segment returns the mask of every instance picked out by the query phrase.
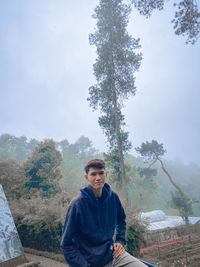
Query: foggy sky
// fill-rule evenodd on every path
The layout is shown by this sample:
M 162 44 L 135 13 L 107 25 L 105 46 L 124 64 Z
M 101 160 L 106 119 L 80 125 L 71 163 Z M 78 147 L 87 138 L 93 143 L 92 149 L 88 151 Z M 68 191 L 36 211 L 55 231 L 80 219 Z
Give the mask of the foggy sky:
M 93 112 L 87 103 L 88 88 L 95 83 L 92 66 L 96 59 L 95 47 L 90 46 L 88 40 L 89 33 L 93 33 L 96 22 L 91 16 L 98 1 L 94 0 L 75 1 L 55 0 L 1 0 L 0 5 L 0 96 L 1 101 L 0 110 L 0 134 L 7 133 L 19 136 L 24 135 L 28 137 L 37 139 L 52 138 L 57 141 L 67 138 L 71 144 L 82 135 L 90 138 L 96 148 L 102 151 L 106 151 L 106 139 L 97 123 L 99 112 Z M 135 74 L 137 91 L 136 96 L 128 100 L 123 111 L 133 148 L 139 145 L 143 142 L 155 139 L 162 143 L 167 151 L 166 158 L 173 160 L 180 160 L 186 163 L 195 162 L 199 164 L 200 152 L 200 141 L 199 137 L 200 127 L 199 105 L 200 93 L 200 79 L 199 75 L 200 63 L 200 41 L 193 46 L 185 44 L 186 38 L 175 36 L 170 22 L 173 18 L 174 12 L 169 2 L 164 11 L 156 11 L 149 20 L 141 16 L 135 11 L 132 12 L 128 29 L 130 34 L 135 38 L 140 38 L 141 49 L 137 51 L 143 53 L 143 59 L 139 72 Z M 136 155 L 133 149 L 132 153 Z

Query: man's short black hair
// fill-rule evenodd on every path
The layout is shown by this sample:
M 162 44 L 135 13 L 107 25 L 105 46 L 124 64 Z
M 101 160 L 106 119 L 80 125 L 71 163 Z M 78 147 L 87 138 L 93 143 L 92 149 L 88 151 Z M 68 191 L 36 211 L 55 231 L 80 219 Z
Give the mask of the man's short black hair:
M 99 159 L 93 159 L 91 160 L 86 164 L 84 168 L 86 173 L 87 175 L 88 173 L 90 168 L 105 169 L 105 162 L 103 160 Z

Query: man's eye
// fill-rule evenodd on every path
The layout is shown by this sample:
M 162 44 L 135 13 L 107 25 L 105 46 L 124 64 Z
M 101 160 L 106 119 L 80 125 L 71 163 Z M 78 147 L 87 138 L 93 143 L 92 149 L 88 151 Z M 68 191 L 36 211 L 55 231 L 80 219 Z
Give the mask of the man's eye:
M 97 172 L 91 173 L 91 176 L 96 176 L 97 174 L 102 175 L 104 175 L 104 171 L 100 171 L 102 172 L 95 173 Z

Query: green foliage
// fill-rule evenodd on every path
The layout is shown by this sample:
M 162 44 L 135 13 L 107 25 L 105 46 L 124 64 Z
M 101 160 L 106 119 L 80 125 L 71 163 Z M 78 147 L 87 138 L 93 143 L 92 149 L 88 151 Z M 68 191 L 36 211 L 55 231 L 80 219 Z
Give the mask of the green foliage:
M 61 174 L 59 168 L 62 159 L 61 154 L 56 148 L 56 143 L 52 140 L 46 140 L 46 141 L 39 143 L 33 152 L 32 156 L 24 163 L 24 167 L 26 175 L 28 179 L 24 186 L 24 187 L 29 189 L 34 188 L 43 190 L 43 196 L 47 196 L 50 194 L 55 194 L 58 190 L 57 185 L 58 181 L 61 177 Z
M 118 171 L 119 171 L 118 175 L 120 180 L 124 179 L 125 174 L 123 158 L 125 153 L 130 150 L 131 144 L 128 139 L 128 132 L 124 131 L 125 123 L 124 116 L 121 111 L 124 100 L 128 99 L 130 95 L 134 95 L 136 90 L 134 82 L 135 80 L 133 73 L 139 69 L 142 56 L 134 52 L 135 49 L 139 48 L 139 41 L 131 37 L 126 30 L 128 23 L 128 17 L 131 11 L 131 7 L 122 0 L 101 0 L 99 4 L 95 9 L 95 13 L 93 17 L 97 20 L 97 28 L 95 33 L 89 35 L 90 44 L 96 46 L 98 57 L 93 67 L 97 83 L 89 88 L 89 96 L 88 100 L 91 107 L 95 110 L 100 107 L 101 116 L 100 116 L 98 121 L 100 126 L 106 135 L 110 151 L 114 154 L 118 154 L 119 160 L 116 161 Z
M 133 3 L 135 7 L 139 11 L 141 15 L 143 15 L 147 17 L 149 17 L 153 14 L 152 13 L 155 9 L 162 10 L 164 8 L 164 4 L 165 0 L 149 0 L 145 1 L 141 0 L 132 0 Z
M 136 206 L 131 206 L 133 207 L 128 207 L 126 211 L 127 230 L 126 235 L 126 250 L 131 254 L 135 256 L 138 256 L 140 251 L 141 246 L 145 244 L 145 233 L 147 232 L 147 228 L 148 222 L 145 220 L 141 220 L 141 218 L 138 214 L 142 211 Z
M 135 148 L 135 149 L 140 155 L 146 159 L 146 161 L 155 162 L 157 160 L 166 153 L 166 150 L 164 150 L 163 145 L 164 144 L 159 144 L 156 140 L 152 140 L 151 142 L 146 141 L 146 143 L 142 143 L 140 147 Z
M 39 250 L 53 252 L 60 252 L 60 242 L 62 230 L 62 224 L 59 222 L 55 224 L 46 223 L 45 221 L 41 221 L 36 224 L 32 225 L 28 225 L 22 222 L 22 218 L 18 217 L 15 223 L 19 234 L 19 236 L 23 246 L 33 248 Z
M 139 249 L 139 234 L 138 232 L 134 230 L 132 226 L 129 226 L 127 230 L 126 241 L 126 251 L 132 255 L 133 255 L 136 250 L 136 255 Z
M 190 43 L 193 44 L 198 40 L 200 31 L 200 16 L 199 7 L 197 3 L 197 1 L 191 0 L 179 0 L 178 3 L 174 0 L 174 6 L 176 9 L 175 13 L 174 18 L 171 22 L 172 22 L 174 30 L 175 30 L 175 34 L 180 35 L 186 36 L 187 38 L 186 44 Z M 147 16 L 145 17 L 150 17 L 152 13 L 155 9 L 162 10 L 164 7 L 164 3 L 168 1 L 164 0 L 149 0 L 145 1 L 141 0 L 132 0 L 133 4 L 137 8 L 141 15 Z
M 187 36 L 187 40 L 186 43 L 189 43 L 194 44 L 197 40 L 199 36 L 200 30 L 200 13 L 198 10 L 198 6 L 196 1 L 192 0 L 185 0 L 178 2 L 180 3 L 173 5 L 177 7 L 177 12 L 176 10 L 175 16 L 172 22 L 174 24 L 175 34 Z
M 169 201 L 170 204 L 172 208 L 177 209 L 179 210 L 180 216 L 186 220 L 187 220 L 189 216 L 193 214 L 193 204 L 199 202 L 195 199 L 193 199 L 189 197 L 186 193 L 175 190 L 177 191 L 171 192 L 171 201 Z

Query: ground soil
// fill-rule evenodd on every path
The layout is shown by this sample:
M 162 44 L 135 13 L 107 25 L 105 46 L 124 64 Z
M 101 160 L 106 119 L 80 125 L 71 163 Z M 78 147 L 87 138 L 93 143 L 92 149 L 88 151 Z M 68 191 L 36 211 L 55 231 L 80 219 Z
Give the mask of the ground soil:
M 200 236 L 194 236 L 193 234 L 192 238 L 188 236 L 183 237 L 179 240 L 175 239 L 166 241 L 161 244 L 152 246 L 145 249 L 141 251 L 142 253 L 142 257 L 139 257 L 159 267 L 200 267 Z
M 25 255 L 28 261 L 33 262 L 39 262 L 41 263 L 37 266 L 40 267 L 67 267 L 68 265 L 64 263 L 50 259 L 51 258 L 47 258 L 43 256 L 33 255 L 34 254 L 25 253 Z
M 159 267 L 200 267 L 200 236 L 198 235 L 185 236 L 180 239 L 167 240 L 161 244 L 152 246 L 141 250 L 141 255 L 138 257 L 155 265 Z M 40 262 L 40 266 L 39 264 L 38 267 L 66 267 L 68 266 L 65 262 L 64 258 L 62 254 L 57 254 L 46 252 L 38 251 L 31 249 L 25 248 L 25 255 L 28 261 Z

